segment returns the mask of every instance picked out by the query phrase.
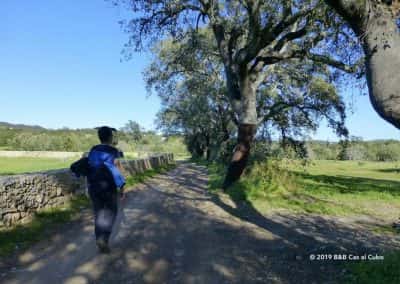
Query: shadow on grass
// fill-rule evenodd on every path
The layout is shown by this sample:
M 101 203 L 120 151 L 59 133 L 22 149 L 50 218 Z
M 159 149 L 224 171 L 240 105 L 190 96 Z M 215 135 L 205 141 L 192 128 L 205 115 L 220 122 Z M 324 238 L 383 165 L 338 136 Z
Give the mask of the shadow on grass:
M 366 178 L 345 176 L 340 175 L 336 176 L 322 175 L 312 175 L 304 173 L 297 173 L 296 175 L 304 180 L 304 184 L 306 185 L 308 190 L 313 191 L 322 189 L 332 191 L 336 193 L 364 193 L 368 192 L 381 193 L 388 193 L 394 196 L 400 196 L 400 182 L 396 181 L 377 179 Z
M 245 181 L 240 181 L 231 186 L 226 193 L 231 199 L 237 203 L 247 204 L 249 206 L 253 204 L 254 200 L 261 201 L 269 208 L 289 209 L 293 212 L 311 213 L 333 215 L 350 213 L 365 214 L 365 210 L 343 204 L 316 194 L 322 191 L 340 194 L 336 185 L 330 184 L 317 184 L 313 181 L 294 174 L 290 177 L 291 181 L 287 181 L 289 187 L 281 190 L 271 185 L 260 185 L 268 187 L 258 190 L 255 185 L 257 181 L 252 179 Z M 224 175 L 224 170 L 223 166 L 216 164 L 208 164 L 209 174 L 209 191 L 215 193 L 222 187 L 222 179 Z
M 400 168 L 389 168 L 385 169 L 376 169 L 376 171 L 386 173 L 400 173 Z

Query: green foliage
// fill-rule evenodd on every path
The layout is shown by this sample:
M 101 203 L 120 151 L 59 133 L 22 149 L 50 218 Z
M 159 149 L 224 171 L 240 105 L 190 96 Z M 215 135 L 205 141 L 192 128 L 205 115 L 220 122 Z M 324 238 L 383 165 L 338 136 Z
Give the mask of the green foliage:
M 50 130 L 42 128 L 25 126 L 22 128 L 6 127 L 0 126 L 0 150 L 31 151 L 56 151 L 79 152 L 85 152 L 89 151 L 91 147 L 99 143 L 96 130 L 92 129 L 78 129 L 74 130 L 68 129 L 54 130 Z M 173 135 L 164 137 L 152 131 L 144 131 L 140 125 L 130 120 L 118 133 L 118 147 L 125 152 L 133 152 L 147 154 L 166 152 L 170 152 L 174 153 L 176 157 L 187 157 L 189 153 L 184 143 L 184 137 L 177 135 Z M 40 165 L 48 162 L 43 159 L 38 159 L 39 163 L 37 167 L 27 158 L 27 171 L 34 170 L 44 170 L 53 166 Z M 55 164 L 54 167 L 59 167 L 55 161 L 47 161 L 51 164 Z M 12 168 L 13 161 L 8 161 L 4 160 L 3 163 L 10 162 Z M 5 165 L 3 172 L 10 166 Z M 61 163 L 63 168 L 66 163 Z M 18 158 L 14 161 L 18 164 Z
M 258 199 L 273 199 L 278 196 L 284 195 L 287 192 L 293 192 L 295 189 L 294 185 L 295 183 L 294 178 L 288 170 L 282 166 L 281 162 L 276 160 L 261 162 L 256 162 L 249 167 L 244 174 L 244 178 L 233 186 L 229 191 L 234 199 L 238 197 L 247 201 Z
M 90 147 L 98 143 L 97 133 L 93 130 L 53 130 L 41 129 L 37 130 L 25 129 L 16 129 L 0 128 L 0 137 L 9 137 L 6 139 L 0 139 L 1 146 L 6 146 L 10 150 L 41 151 L 64 151 L 79 152 L 88 151 Z
M 222 66 L 217 56 L 213 55 L 216 47 L 213 41 L 212 34 L 209 29 L 200 29 L 198 33 L 192 35 L 192 37 L 183 39 L 179 42 L 174 42 L 167 39 L 154 49 L 155 55 L 154 61 L 146 70 L 145 77 L 149 91 L 155 90 L 162 103 L 162 108 L 157 117 L 158 127 L 167 135 L 179 134 L 183 136 L 189 152 L 194 156 L 210 158 L 217 156 L 221 145 L 229 139 L 233 134 L 235 127 L 230 114 L 231 110 L 226 97 L 226 88 L 220 74 Z M 184 73 L 178 70 L 187 70 Z
M 349 268 L 351 274 L 345 279 L 346 283 L 356 283 L 375 284 L 377 283 L 394 284 L 400 283 L 400 250 L 395 252 L 389 253 L 384 255 L 384 260 L 371 260 L 352 262 L 347 264 L 348 270 Z
M 178 135 L 164 136 L 158 135 L 153 132 L 149 131 L 144 133 L 142 139 L 133 145 L 133 149 L 140 153 L 164 153 L 168 152 L 169 153 L 173 153 L 176 158 L 180 159 L 188 156 L 189 154 L 187 147 L 184 142 L 184 137 Z
M 89 207 L 90 202 L 85 195 L 80 195 L 72 198 L 69 203 L 62 207 L 44 210 L 36 213 L 33 218 L 32 221 L 24 225 L 18 225 L 10 229 L 6 229 L 0 230 L 0 256 L 6 256 L 11 254 L 17 249 L 21 250 L 27 248 L 33 243 L 50 237 L 52 233 L 58 225 L 71 221 L 83 208 Z
M 364 141 L 353 137 L 350 141 L 342 141 L 338 143 L 334 142 L 310 141 L 307 142 L 307 149 L 309 154 L 309 158 L 321 160 L 354 160 L 377 161 L 400 161 L 400 141 L 392 140 L 386 140 Z
M 142 139 L 144 130 L 143 129 L 137 122 L 130 120 L 129 120 L 127 124 L 122 128 L 120 130 L 127 136 L 129 136 L 129 138 L 136 142 L 141 140 Z
M 155 50 L 155 59 L 146 71 L 145 76 L 149 90 L 154 90 L 161 99 L 163 107 L 158 115 L 159 128 L 165 133 L 180 133 L 185 136 L 185 142 L 192 156 L 203 157 L 225 161 L 230 156 L 235 143 L 234 136 L 238 119 L 228 98 L 227 89 L 221 76 L 223 68 L 219 58 L 215 56 L 216 47 L 211 36 L 210 30 L 202 29 L 195 34 L 178 42 L 167 40 L 163 41 Z M 293 138 L 303 136 L 307 131 L 316 129 L 322 117 L 326 118 L 333 129 L 340 135 L 346 135 L 347 131 L 344 125 L 344 104 L 333 85 L 314 75 L 317 67 L 298 62 L 291 62 L 291 64 L 276 65 L 270 78 L 266 79 L 257 96 L 258 117 L 263 118 L 261 125 L 264 129 L 262 136 L 270 136 L 272 132 L 276 130 L 282 134 L 282 141 L 295 147 L 297 152 L 303 149 L 300 142 Z M 305 94 L 302 89 L 309 89 Z M 321 70 L 320 74 L 325 73 Z
M 269 131 L 277 130 L 282 136 L 282 140 L 289 141 L 304 137 L 306 131 L 315 130 L 323 117 L 338 135 L 346 136 L 344 104 L 332 82 L 339 82 L 343 74 L 327 67 L 329 65 L 349 73 L 360 71 L 362 53 L 356 37 L 337 15 L 320 1 L 260 1 L 256 2 L 236 1 L 186 1 L 160 2 L 142 0 L 130 2 L 126 5 L 135 12 L 125 28 L 131 35 L 125 51 L 130 55 L 131 49 L 140 50 L 148 43 L 156 57 L 145 74 L 149 90 L 155 90 L 163 101 L 163 108 L 158 118 L 165 133 L 181 133 L 185 136 L 189 151 L 195 156 L 214 156 L 210 151 L 226 153 L 225 144 L 232 136 L 227 122 L 261 124 Z M 212 129 L 218 129 L 224 138 L 217 137 Z

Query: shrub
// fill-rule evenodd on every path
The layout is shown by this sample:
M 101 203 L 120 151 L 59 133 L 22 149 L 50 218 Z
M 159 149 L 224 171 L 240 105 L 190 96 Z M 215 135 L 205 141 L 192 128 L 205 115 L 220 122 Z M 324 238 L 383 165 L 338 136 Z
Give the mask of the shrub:
M 279 195 L 284 195 L 289 191 L 295 191 L 296 186 L 296 182 L 295 178 L 285 165 L 291 161 L 287 160 L 268 160 L 270 161 L 255 162 L 247 168 L 243 175 L 242 179 L 238 182 L 229 190 L 232 197 L 237 200 L 264 199 L 271 199 Z

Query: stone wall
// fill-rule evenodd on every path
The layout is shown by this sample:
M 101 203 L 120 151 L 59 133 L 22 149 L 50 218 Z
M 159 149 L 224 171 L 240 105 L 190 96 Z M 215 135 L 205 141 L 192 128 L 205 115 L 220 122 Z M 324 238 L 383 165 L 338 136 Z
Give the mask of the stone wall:
M 42 172 L 9 176 L 0 177 L 0 227 L 8 226 L 28 220 L 37 211 L 44 208 L 56 207 L 65 204 L 73 195 L 85 193 L 86 183 L 84 178 L 77 178 L 67 169 L 57 170 Z M 132 175 L 154 168 L 172 163 L 174 159 L 172 154 L 162 154 L 160 155 L 138 160 L 127 160 L 122 162 L 123 172 L 125 176 Z

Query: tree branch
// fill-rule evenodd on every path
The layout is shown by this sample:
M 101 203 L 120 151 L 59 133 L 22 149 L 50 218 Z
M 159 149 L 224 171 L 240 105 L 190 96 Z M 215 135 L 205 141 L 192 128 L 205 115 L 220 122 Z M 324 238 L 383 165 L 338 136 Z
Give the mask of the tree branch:
M 350 65 L 348 65 L 340 61 L 334 59 L 328 56 L 310 53 L 306 53 L 306 57 L 311 60 L 315 62 L 323 63 L 341 70 L 347 73 L 355 73 L 357 70 L 356 66 Z

